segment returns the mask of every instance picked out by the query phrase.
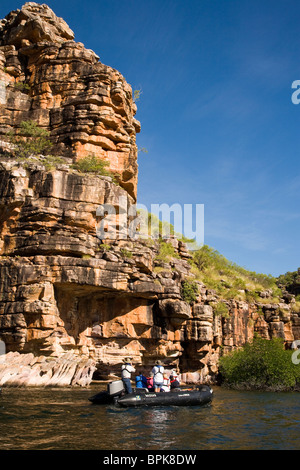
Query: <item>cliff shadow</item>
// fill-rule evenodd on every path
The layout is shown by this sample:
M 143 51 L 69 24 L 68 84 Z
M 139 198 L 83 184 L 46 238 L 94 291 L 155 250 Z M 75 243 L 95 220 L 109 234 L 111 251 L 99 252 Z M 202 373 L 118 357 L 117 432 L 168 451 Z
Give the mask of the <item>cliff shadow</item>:
M 101 358 L 101 348 L 113 341 L 120 346 L 120 353 L 134 340 L 151 337 L 151 331 L 154 326 L 153 304 L 153 300 L 132 296 L 125 292 L 118 292 L 98 287 L 74 284 L 56 284 L 54 288 L 58 312 L 64 328 L 74 346 L 86 346 L 97 353 Z

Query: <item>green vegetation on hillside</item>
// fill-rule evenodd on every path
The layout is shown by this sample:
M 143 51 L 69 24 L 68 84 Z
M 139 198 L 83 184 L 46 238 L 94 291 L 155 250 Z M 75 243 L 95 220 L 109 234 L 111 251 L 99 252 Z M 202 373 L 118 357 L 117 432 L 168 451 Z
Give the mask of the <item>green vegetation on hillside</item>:
M 147 238 L 149 237 L 155 239 L 160 239 L 169 237 L 174 235 L 174 228 L 170 223 L 161 221 L 157 216 L 143 209 L 139 209 L 138 214 L 141 221 L 140 230 L 140 236 Z
M 252 302 L 256 300 L 262 302 L 266 299 L 259 297 L 261 293 L 267 290 L 270 296 L 266 301 L 278 302 L 282 294 L 276 282 L 276 278 L 270 275 L 262 274 L 250 271 L 228 260 L 216 250 L 204 244 L 204 246 L 193 253 L 193 259 L 191 263 L 192 267 L 192 272 L 197 280 L 202 281 L 207 287 L 215 290 L 217 294 L 225 299 L 236 298 Z
M 183 235 L 175 231 L 174 225 L 167 221 L 161 221 L 158 216 L 143 209 L 140 209 L 137 211 L 141 221 L 140 234 L 141 236 L 146 238 L 150 237 L 151 238 L 160 240 L 167 239 L 175 236 L 177 239 L 187 243 L 194 241 L 189 239 Z
M 192 252 L 192 259 L 189 261 L 191 265 L 191 273 L 194 279 L 202 282 L 207 287 L 214 290 L 222 299 L 227 300 L 233 299 L 242 300 L 252 303 L 256 301 L 263 303 L 279 303 L 282 296 L 282 292 L 277 283 L 277 279 L 273 276 L 248 270 L 235 263 L 228 260 L 215 249 L 205 245 L 200 248 L 194 243 L 195 247 Z M 142 237 L 151 237 L 158 240 L 159 244 L 159 252 L 155 259 L 167 262 L 171 259 L 178 256 L 171 244 L 165 239 L 169 237 L 175 237 L 182 241 L 191 244 L 193 240 L 188 239 L 181 234 L 175 232 L 174 226 L 168 222 L 162 221 L 155 215 L 140 209 L 139 214 L 142 221 L 140 231 Z M 220 315 L 227 315 L 223 306 L 224 313 L 220 311 Z
M 300 299 L 300 268 L 296 271 L 292 272 L 288 272 L 282 275 L 281 275 L 277 278 L 277 282 L 278 286 L 281 286 L 289 292 L 296 295 L 299 301 Z
M 196 301 L 198 294 L 198 288 L 197 284 L 194 281 L 186 280 L 182 283 L 181 293 L 182 297 L 187 303 L 191 304 L 191 303 Z
M 172 258 L 179 258 L 179 256 L 172 245 L 162 240 L 159 240 L 159 249 L 158 253 L 155 258 L 155 260 L 168 263 Z
M 283 341 L 279 338 L 275 338 L 268 340 L 255 336 L 252 341 L 244 345 L 244 347 L 220 358 L 220 366 L 219 370 L 222 376 L 223 382 L 227 386 L 238 389 L 256 389 L 277 391 L 294 389 L 300 382 L 300 364 L 293 364 L 292 357 L 293 351 L 284 349 Z
M 298 271 L 290 272 L 288 272 L 279 276 L 277 279 L 279 283 L 285 286 L 289 286 L 291 285 L 299 282 L 300 284 L 300 267 Z

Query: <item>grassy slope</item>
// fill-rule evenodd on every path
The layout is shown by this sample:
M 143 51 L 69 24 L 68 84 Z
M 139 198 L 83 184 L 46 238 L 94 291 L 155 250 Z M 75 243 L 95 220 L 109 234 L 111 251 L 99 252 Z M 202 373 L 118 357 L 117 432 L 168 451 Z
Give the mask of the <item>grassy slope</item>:
M 278 287 L 276 278 L 272 276 L 250 271 L 228 260 L 217 251 L 204 244 L 202 248 L 194 252 L 192 264 L 192 272 L 197 280 L 202 281 L 206 286 L 215 290 L 217 294 L 226 299 L 235 298 L 235 299 L 251 301 L 259 300 L 261 302 L 278 302 L 282 295 L 282 291 Z M 271 297 L 264 298 L 259 295 L 267 290 Z
M 270 275 L 263 274 L 250 271 L 228 260 L 216 250 L 206 245 L 192 251 L 193 257 L 190 261 L 191 267 L 191 272 L 193 279 L 201 281 L 207 287 L 216 291 L 219 296 L 225 299 L 236 299 L 249 301 L 270 302 L 278 303 L 282 295 L 282 291 L 278 286 L 276 278 Z M 142 225 L 144 230 L 150 234 L 150 226 L 155 227 L 155 236 L 158 232 L 164 237 L 164 231 L 172 235 L 175 234 L 177 238 L 188 242 L 182 235 L 175 233 L 174 227 L 167 222 L 162 222 L 153 214 L 140 211 L 143 221 Z M 175 253 L 172 247 L 161 241 L 161 246 L 160 253 L 157 258 L 161 260 L 169 261 L 170 257 L 175 256 Z M 269 297 L 264 297 L 259 294 L 269 290 Z

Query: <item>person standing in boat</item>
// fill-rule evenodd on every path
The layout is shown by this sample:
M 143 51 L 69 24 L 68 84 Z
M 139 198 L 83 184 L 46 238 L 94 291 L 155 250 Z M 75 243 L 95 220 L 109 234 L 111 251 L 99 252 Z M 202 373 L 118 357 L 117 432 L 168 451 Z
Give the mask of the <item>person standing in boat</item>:
M 135 372 L 135 368 L 132 366 L 131 359 L 127 357 L 123 359 L 124 364 L 122 366 L 121 374 L 126 393 L 132 393 L 131 378 L 131 373 Z
M 155 365 L 152 370 L 153 375 L 153 379 L 154 391 L 156 392 L 160 392 L 161 388 L 163 385 L 164 379 L 163 375 L 164 371 L 164 368 L 161 361 L 159 360 L 158 359 L 155 363 Z

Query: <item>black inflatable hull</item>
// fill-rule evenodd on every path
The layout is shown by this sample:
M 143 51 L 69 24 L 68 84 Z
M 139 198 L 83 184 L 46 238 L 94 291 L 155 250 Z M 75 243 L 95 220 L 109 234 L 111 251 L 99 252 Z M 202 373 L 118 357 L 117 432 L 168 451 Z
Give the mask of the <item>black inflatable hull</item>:
M 167 392 L 159 392 L 159 393 L 140 391 L 134 391 L 133 393 L 124 395 L 120 397 L 111 396 L 106 392 L 102 392 L 88 399 L 95 404 L 106 404 L 113 403 L 119 406 L 124 407 L 156 406 L 201 406 L 209 403 L 212 401 L 213 393 L 212 389 L 208 386 L 203 386 L 196 389 L 190 390 L 182 390 Z
M 118 405 L 124 407 L 153 406 L 197 406 L 210 403 L 212 399 L 212 390 L 208 387 L 195 390 L 183 390 L 164 393 L 161 392 L 157 393 L 149 392 L 151 393 L 134 393 L 125 395 L 117 400 Z
M 115 397 L 111 395 L 106 391 L 103 391 L 89 398 L 89 402 L 90 401 L 95 404 L 109 404 L 114 403 Z

